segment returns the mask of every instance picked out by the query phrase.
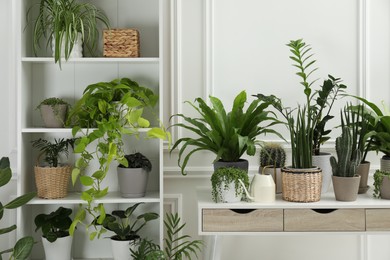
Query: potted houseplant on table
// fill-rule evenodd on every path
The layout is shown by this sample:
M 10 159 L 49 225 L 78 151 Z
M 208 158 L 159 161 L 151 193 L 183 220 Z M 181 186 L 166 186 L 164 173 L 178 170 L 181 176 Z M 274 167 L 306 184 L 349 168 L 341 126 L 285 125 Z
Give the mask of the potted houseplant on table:
M 118 179 L 120 190 L 121 196 L 129 198 L 143 197 L 145 196 L 148 179 L 148 176 L 152 168 L 152 165 L 149 159 L 142 154 L 138 152 L 133 154 L 123 155 L 126 160 L 127 164 L 119 164 L 117 169 L 118 175 Z
M 336 138 L 336 147 L 337 159 L 333 156 L 329 159 L 332 166 L 333 175 L 332 179 L 336 200 L 341 201 L 355 201 L 357 197 L 359 186 L 361 176 L 356 174 L 358 166 L 361 161 L 361 151 L 357 149 L 353 151 L 352 148 L 352 138 L 351 133 L 348 127 L 343 127 L 341 136 Z
M 71 260 L 72 236 L 69 235 L 69 228 L 72 222 L 70 216 L 72 213 L 72 209 L 68 208 L 60 207 L 58 209 L 48 214 L 40 214 L 36 216 L 34 221 L 36 226 L 35 231 L 42 230 L 42 240 L 44 248 L 46 259 Z
M 311 60 L 312 55 L 310 46 L 300 39 L 289 42 L 288 46 L 292 54 L 290 58 L 298 69 L 297 75 L 302 78 L 301 84 L 304 88 L 304 92 L 306 100 L 304 107 L 299 105 L 296 109 L 284 107 L 280 99 L 273 95 L 267 96 L 258 93 L 257 97 L 262 100 L 271 102 L 275 109 L 279 111 L 285 119 L 289 130 L 291 140 L 292 162 L 291 167 L 284 167 L 282 170 L 283 194 L 283 199 L 288 201 L 305 202 L 311 202 L 320 200 L 322 186 L 326 189 L 330 182 L 330 172 L 328 177 L 322 177 L 321 168 L 313 164 L 313 154 L 319 153 L 319 145 L 329 138 L 325 136 L 331 131 L 325 129 L 325 124 L 333 117 L 329 114 L 334 101 L 338 95 L 346 86 L 340 83 L 340 79 L 329 75 L 318 91 L 313 91 L 312 86 L 316 81 L 309 81 L 310 75 L 318 69 L 312 67 L 316 60 Z M 322 185 L 323 179 L 327 182 Z
M 27 236 L 19 239 L 16 243 L 13 248 L 8 249 L 0 248 L 0 260 L 3 254 L 11 253 L 10 258 L 11 260 L 16 259 L 27 259 L 30 254 L 34 244 L 34 240 L 32 236 Z M 27 203 L 36 196 L 36 192 L 32 192 L 20 196 L 7 203 L 0 202 L 0 220 L 2 219 L 6 210 L 10 209 L 14 209 L 22 206 Z M 10 162 L 8 157 L 2 157 L 0 160 L 0 187 L 4 186 L 10 182 L 12 177 L 12 172 L 10 166 Z M 0 229 L 0 235 L 6 234 L 16 229 L 16 225 L 13 225 L 5 227 L 3 225 Z
M 52 46 L 53 54 L 56 64 L 58 61 L 61 67 L 61 56 L 67 60 L 71 57 L 82 57 L 82 47 L 83 41 L 90 52 L 94 53 L 97 45 L 99 33 L 98 26 L 98 22 L 100 22 L 109 28 L 109 23 L 108 19 L 104 13 L 91 3 L 86 3 L 75 0 L 40 0 L 40 2 L 31 6 L 27 13 L 27 19 L 33 21 L 33 49 L 36 56 L 40 45 L 41 38 L 46 38 L 46 46 Z M 34 20 L 29 17 L 35 7 L 38 9 L 38 15 Z
M 362 156 L 361 161 L 359 165 L 357 170 L 357 174 L 361 176 L 359 187 L 359 194 L 367 192 L 368 188 L 368 178 L 370 166 L 370 162 L 366 161 L 366 157 L 371 145 L 371 140 L 367 140 L 367 134 L 372 131 L 375 127 L 375 120 L 371 114 L 367 112 L 366 108 L 364 104 L 353 105 L 349 102 L 344 108 L 341 114 L 341 128 L 347 127 L 350 129 L 352 138 L 352 151 L 359 150 Z
M 69 146 L 73 147 L 75 140 L 74 138 L 68 139 L 54 139 L 54 143 L 45 139 L 39 138 L 39 139 L 32 141 L 32 146 L 40 150 L 40 154 L 38 156 L 36 165 L 34 168 L 36 185 L 38 193 L 38 197 L 42 198 L 51 199 L 62 198 L 67 195 L 67 190 L 71 172 L 71 168 L 70 165 L 62 165 L 59 160 L 61 154 L 69 155 Z M 48 164 L 40 166 L 40 160 L 43 155 L 45 156 L 44 161 Z
M 156 219 L 160 216 L 156 213 L 152 212 L 148 212 L 137 215 L 135 215 L 135 210 L 143 203 L 138 203 L 129 207 L 125 210 L 116 210 L 106 216 L 102 224 L 104 228 L 111 231 L 116 234 L 110 237 L 111 241 L 112 249 L 114 260 L 132 260 L 130 248 L 134 250 L 140 237 L 138 233 L 148 222 Z
M 240 181 L 241 180 L 248 189 L 249 185 L 249 179 L 248 175 L 246 171 L 242 169 L 233 167 L 229 167 L 225 168 L 223 167 L 215 170 L 211 177 L 212 191 L 212 198 L 215 203 L 221 202 L 225 203 L 240 202 L 245 193 Z
M 227 113 L 222 103 L 217 97 L 210 96 L 211 107 L 201 98 L 196 98 L 195 103 L 187 102 L 199 113 L 200 117 L 194 118 L 189 117 L 182 114 L 177 114 L 173 116 L 183 119 L 184 123 L 176 123 L 174 125 L 188 130 L 197 137 L 184 137 L 177 140 L 172 147 L 171 152 L 180 145 L 178 160 L 178 165 L 185 176 L 185 168 L 190 158 L 195 152 L 204 151 L 210 151 L 216 155 L 214 162 L 214 169 L 221 167 L 228 167 L 233 166 L 248 170 L 248 161 L 241 158 L 243 154 L 253 156 L 256 151 L 256 145 L 260 143 L 256 139 L 259 134 L 273 133 L 279 136 L 281 135 L 269 127 L 280 122 L 274 117 L 272 112 L 266 110 L 270 103 L 257 100 L 253 100 L 244 112 L 244 106 L 247 100 L 246 92 L 242 91 L 235 97 L 231 111 Z M 187 151 L 190 151 L 185 155 L 183 154 Z
M 65 122 L 68 109 L 70 107 L 69 103 L 60 98 L 52 97 L 50 98 L 44 99 L 44 100 L 40 102 L 36 109 L 39 109 L 42 118 L 44 123 L 45 127 L 52 128 L 60 128 L 64 127 Z
M 373 187 L 374 185 L 374 191 L 373 196 L 377 198 L 388 199 L 390 199 L 390 172 L 386 171 L 378 170 L 376 170 L 374 174 L 374 182 Z
M 123 165 L 127 164 L 124 149 L 124 136 L 131 136 L 139 137 L 142 128 L 147 128 L 144 138 L 152 138 L 167 139 L 170 143 L 170 135 L 162 124 L 155 127 L 150 127 L 150 121 L 142 116 L 144 111 L 149 109 L 154 116 L 153 108 L 158 101 L 158 97 L 151 89 L 141 86 L 136 82 L 128 78 L 122 78 L 106 82 L 101 82 L 89 85 L 84 91 L 82 96 L 72 108 L 68 116 L 67 125 L 72 126 L 72 134 L 80 137 L 76 140 L 74 152 L 81 156 L 76 160 L 72 175 L 72 181 L 74 185 L 77 180 L 88 189 L 82 192 L 81 197 L 87 203 L 81 206 L 70 229 L 71 236 L 77 224 L 84 224 L 89 228 L 92 223 L 84 223 L 87 212 L 94 219 L 100 214 L 99 225 L 104 219 L 104 204 L 99 202 L 97 206 L 93 203 L 96 199 L 103 198 L 109 191 L 109 187 L 103 187 L 102 183 L 109 171 L 111 163 L 115 161 Z M 89 173 L 84 170 L 88 167 L 93 159 L 99 163 L 98 168 Z M 91 232 L 91 238 L 101 235 L 102 229 Z M 157 117 L 156 121 L 161 124 Z
M 265 143 L 262 147 L 260 151 L 260 164 L 259 173 L 267 174 L 271 174 L 273 176 L 276 186 L 276 193 L 282 193 L 282 185 L 281 168 L 285 167 L 286 153 L 281 144 L 275 143 Z

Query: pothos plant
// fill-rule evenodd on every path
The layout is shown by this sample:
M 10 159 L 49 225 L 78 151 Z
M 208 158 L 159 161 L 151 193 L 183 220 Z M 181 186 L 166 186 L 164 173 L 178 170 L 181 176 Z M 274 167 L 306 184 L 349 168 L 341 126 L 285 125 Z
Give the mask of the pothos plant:
M 143 117 L 144 110 L 149 109 L 153 112 L 153 108 L 158 101 L 158 97 L 151 89 L 141 86 L 136 82 L 128 78 L 124 78 L 106 82 L 102 82 L 89 85 L 85 90 L 80 100 L 76 102 L 69 114 L 67 125 L 73 125 L 72 135 L 80 137 L 76 140 L 74 152 L 81 156 L 76 160 L 72 175 L 72 181 L 74 185 L 78 179 L 88 189 L 82 192 L 81 198 L 88 203 L 81 205 L 70 228 L 70 234 L 73 234 L 77 224 L 82 223 L 89 229 L 92 225 L 95 229 L 90 234 L 91 240 L 105 232 L 101 225 L 106 215 L 103 203 L 93 203 L 97 199 L 103 198 L 109 192 L 109 187 L 102 187 L 102 183 L 109 171 L 111 163 L 115 161 L 127 167 L 128 162 L 125 158 L 123 136 L 140 136 L 140 129 L 150 127 L 150 121 Z M 151 128 L 146 132 L 146 138 L 157 138 L 170 141 L 171 137 L 157 118 L 160 126 Z M 95 159 L 99 164 L 98 168 L 94 170 L 92 174 L 86 174 L 85 168 Z M 83 222 L 88 213 L 96 220 L 98 225 Z

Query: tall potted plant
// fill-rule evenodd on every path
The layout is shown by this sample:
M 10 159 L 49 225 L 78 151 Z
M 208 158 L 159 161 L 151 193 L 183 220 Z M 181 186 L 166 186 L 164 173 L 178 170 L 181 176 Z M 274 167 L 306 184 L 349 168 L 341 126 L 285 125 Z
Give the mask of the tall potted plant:
M 273 95 L 265 96 L 261 93 L 256 96 L 261 100 L 271 102 L 275 109 L 279 111 L 286 120 L 290 135 L 291 140 L 292 162 L 291 167 L 285 167 L 282 172 L 283 180 L 283 199 L 290 201 L 310 202 L 320 200 L 320 194 L 323 186 L 325 191 L 329 185 L 330 181 L 331 172 L 325 173 L 327 177 L 322 177 L 321 168 L 313 164 L 313 154 L 319 153 L 319 146 L 329 138 L 325 135 L 330 134 L 330 130 L 325 130 L 325 125 L 332 117 L 330 113 L 333 103 L 346 86 L 341 84 L 341 80 L 330 75 L 323 83 L 319 91 L 314 91 L 312 87 L 315 81 L 308 80 L 312 74 L 318 68 L 314 68 L 315 60 L 312 60 L 311 47 L 300 39 L 291 41 L 287 44 L 292 54 L 290 58 L 298 69 L 297 75 L 302 79 L 301 84 L 304 89 L 305 98 L 306 102 L 303 106 L 299 105 L 296 109 L 285 108 L 280 99 Z M 326 180 L 322 186 L 322 179 Z M 311 182 L 314 185 L 306 185 Z
M 220 99 L 212 96 L 209 97 L 211 103 L 211 107 L 201 98 L 196 98 L 195 103 L 187 102 L 192 107 L 199 113 L 199 117 L 193 118 L 180 114 L 173 115 L 185 121 L 172 125 L 184 128 L 196 136 L 194 137 L 184 137 L 177 140 L 172 147 L 171 152 L 180 145 L 178 160 L 178 164 L 181 169 L 182 174 L 185 175 L 185 169 L 190 158 L 195 153 L 201 151 L 209 151 L 215 154 L 214 165 L 215 169 L 221 167 L 237 167 L 248 171 L 248 161 L 241 158 L 245 154 L 252 156 L 256 153 L 256 145 L 260 143 L 256 139 L 259 134 L 273 133 L 279 136 L 281 135 L 270 127 L 276 124 L 280 123 L 274 116 L 272 112 L 266 110 L 270 103 L 259 100 L 253 100 L 249 105 L 245 111 L 244 108 L 247 98 L 246 92 L 242 91 L 235 97 L 231 111 L 227 113 Z
M 103 197 L 109 192 L 109 187 L 103 187 L 102 183 L 109 171 L 111 163 L 115 161 L 123 165 L 128 165 L 125 157 L 123 136 L 134 136 L 139 137 L 141 128 L 149 128 L 146 133 L 146 138 L 170 139 L 170 135 L 162 125 L 150 128 L 150 121 L 143 117 L 144 110 L 149 109 L 153 115 L 153 108 L 158 101 L 158 97 L 151 89 L 141 86 L 136 82 L 128 78 L 122 78 L 107 82 L 101 82 L 89 85 L 84 91 L 82 96 L 75 104 L 70 111 L 67 124 L 73 126 L 72 130 L 73 136 L 81 136 L 76 140 L 74 152 L 81 156 L 76 160 L 72 175 L 73 185 L 79 180 L 81 184 L 87 188 L 80 196 L 87 203 L 82 205 L 76 215 L 70 230 L 72 235 L 78 223 L 85 224 L 88 228 L 93 224 L 84 222 L 87 212 L 94 219 L 100 214 L 99 224 L 103 223 L 105 213 L 104 204 L 100 203 L 96 206 L 94 200 Z M 99 167 L 89 175 L 85 170 L 92 160 L 99 162 Z M 102 234 L 103 230 L 96 227 L 89 236 L 93 238 Z M 156 121 L 160 123 L 157 117 Z
M 352 150 L 352 142 L 353 142 L 351 133 L 348 127 L 343 127 L 341 136 L 336 138 L 336 145 L 337 159 L 333 156 L 329 159 L 332 166 L 333 175 L 332 179 L 336 200 L 343 201 L 355 201 L 357 197 L 359 186 L 361 176 L 356 174 L 358 166 L 361 161 L 361 151 L 358 149 Z
M 82 43 L 84 42 L 90 52 L 94 53 L 97 43 L 99 33 L 98 26 L 99 21 L 109 28 L 109 23 L 108 19 L 104 13 L 91 3 L 86 3 L 75 0 L 41 0 L 40 2 L 31 6 L 27 13 L 27 18 L 33 20 L 33 49 L 36 56 L 40 45 L 41 38 L 46 38 L 46 46 L 52 46 L 53 54 L 56 64 L 58 61 L 61 67 L 61 56 L 67 60 L 71 57 L 82 57 Z M 31 19 L 30 16 L 31 12 L 34 8 L 38 8 L 38 17 Z

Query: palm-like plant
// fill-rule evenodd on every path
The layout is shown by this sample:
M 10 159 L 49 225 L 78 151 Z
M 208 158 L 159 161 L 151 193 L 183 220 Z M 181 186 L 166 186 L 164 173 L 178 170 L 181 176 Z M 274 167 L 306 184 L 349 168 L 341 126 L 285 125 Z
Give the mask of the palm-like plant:
M 37 51 L 40 47 L 40 41 L 43 36 L 47 39 L 46 47 L 49 46 L 54 37 L 55 47 L 54 52 L 55 62 L 59 62 L 61 65 L 61 47 L 64 42 L 64 51 L 66 61 L 70 56 L 70 54 L 77 39 L 80 32 L 82 39 L 91 53 L 94 53 L 99 33 L 97 23 L 102 22 L 105 26 L 109 27 L 109 21 L 105 14 L 91 3 L 81 3 L 75 0 L 41 0 L 40 2 L 30 8 L 27 13 L 27 18 L 29 21 L 29 15 L 32 9 L 38 4 L 39 12 L 38 17 L 34 20 L 33 35 L 33 44 L 34 54 L 37 55 Z
M 31 142 L 33 146 L 41 151 L 41 153 L 38 158 L 38 160 L 41 155 L 45 154 L 45 160 L 49 165 L 51 167 L 57 167 L 59 163 L 59 155 L 62 153 L 68 156 L 69 153 L 68 148 L 69 146 L 73 147 L 75 140 L 74 138 L 68 139 L 60 138 L 62 139 L 54 139 L 54 142 L 49 141 L 45 139 L 40 138 Z
M 258 100 L 253 100 L 244 112 L 244 106 L 247 100 L 246 92 L 244 90 L 235 97 L 231 111 L 227 113 L 220 99 L 210 96 L 211 106 L 207 105 L 205 101 L 201 98 L 194 100 L 197 104 L 186 101 L 200 114 L 200 118 L 193 118 L 180 114 L 173 115 L 183 119 L 186 123 L 179 123 L 172 125 L 184 128 L 198 136 L 194 138 L 190 137 L 185 137 L 178 139 L 172 147 L 171 152 L 180 145 L 178 163 L 182 171 L 182 174 L 185 174 L 184 170 L 192 154 L 199 151 L 204 150 L 213 152 L 216 156 L 215 161 L 220 160 L 228 162 L 235 162 L 239 160 L 244 153 L 253 156 L 256 151 L 256 145 L 260 142 L 255 140 L 258 135 L 269 133 L 273 133 L 281 137 L 279 133 L 268 127 L 280 123 L 274 116 L 274 114 L 266 109 L 271 103 Z M 191 150 L 188 154 L 184 156 L 184 151 Z M 192 145 L 195 149 L 190 148 Z

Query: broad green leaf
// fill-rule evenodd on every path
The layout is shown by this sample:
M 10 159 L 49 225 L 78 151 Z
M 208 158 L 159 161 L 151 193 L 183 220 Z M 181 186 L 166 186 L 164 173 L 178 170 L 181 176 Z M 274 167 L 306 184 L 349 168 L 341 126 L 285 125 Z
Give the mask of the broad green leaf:
M 157 138 L 162 140 L 166 140 L 166 138 L 167 136 L 165 131 L 160 128 L 154 128 L 150 129 L 147 133 L 147 136 L 150 138 Z
M 92 179 L 90 176 L 80 176 L 80 181 L 83 186 L 92 186 L 94 183 L 93 177 Z
M 24 237 L 18 240 L 14 247 L 12 256 L 17 260 L 24 260 L 28 258 L 30 254 L 34 244 L 34 240 L 32 237 L 29 236 L 25 237 Z
M 150 126 L 150 122 L 144 118 L 140 117 L 137 122 L 139 126 L 139 127 L 144 128 L 146 128 Z
M 16 225 L 12 225 L 12 226 L 5 228 L 0 229 L 0 235 L 3 234 L 8 233 L 16 229 Z
M 73 168 L 72 173 L 72 182 L 73 186 L 74 186 L 80 174 L 80 169 L 78 168 Z
M 31 192 L 18 197 L 10 202 L 3 207 L 9 209 L 14 209 L 21 206 L 26 204 L 27 203 L 36 196 L 36 194 L 35 192 Z
M 93 200 L 92 196 L 87 192 L 82 192 L 81 197 L 81 199 L 86 200 L 84 201 L 91 202 Z
M 12 172 L 10 168 L 8 167 L 9 168 L 1 169 L 0 172 L 0 187 L 4 186 L 5 185 L 11 180 L 12 176 Z
M 103 180 L 101 179 L 105 176 L 105 172 L 100 170 L 99 170 L 95 172 L 94 172 L 92 176 L 94 178 L 99 180 Z

